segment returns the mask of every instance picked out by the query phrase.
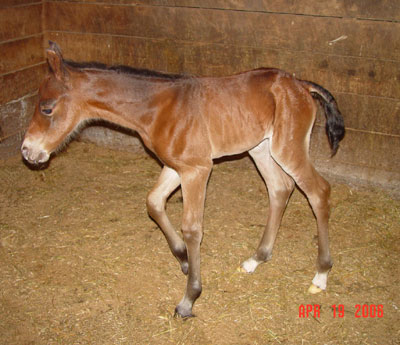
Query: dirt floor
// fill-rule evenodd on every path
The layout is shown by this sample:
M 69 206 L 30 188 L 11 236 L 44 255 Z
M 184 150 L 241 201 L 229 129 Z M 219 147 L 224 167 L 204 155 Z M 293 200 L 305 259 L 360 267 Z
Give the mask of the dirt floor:
M 315 273 L 316 246 L 314 217 L 304 196 L 296 189 L 288 205 L 275 247 L 273 259 L 250 275 L 237 272 L 237 266 L 253 253 L 265 225 L 268 200 L 264 184 L 248 158 L 215 165 L 209 182 L 204 224 L 205 232 L 202 248 L 203 293 L 193 309 L 197 317 L 185 320 L 174 318 L 173 311 L 182 296 L 186 282 L 161 233 L 147 215 L 145 204 L 146 195 L 156 180 L 161 169 L 155 160 L 146 155 L 114 151 L 88 144 L 75 142 L 53 160 L 46 170 L 33 171 L 23 164 L 19 156 L 0 163 L 0 345 L 66 344 L 175 344 L 400 344 L 400 277 L 399 270 L 400 248 L 400 202 L 381 190 L 365 190 L 332 181 L 331 247 L 335 265 L 329 277 L 327 291 L 312 296 L 306 292 Z M 179 190 L 170 198 L 167 209 L 173 222 L 179 230 L 182 203 Z M 301 305 L 319 305 L 321 315 L 302 313 Z

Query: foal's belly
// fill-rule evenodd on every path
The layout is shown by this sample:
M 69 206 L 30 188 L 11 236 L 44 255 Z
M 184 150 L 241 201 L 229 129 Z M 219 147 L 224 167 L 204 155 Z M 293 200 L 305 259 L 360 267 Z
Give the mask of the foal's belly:
M 230 116 L 227 120 L 209 127 L 211 150 L 212 148 L 212 158 L 217 158 L 230 155 L 239 154 L 247 151 L 258 145 L 263 140 L 271 136 L 272 132 L 272 126 L 268 124 L 268 121 L 261 122 L 255 119 L 248 118 L 244 119 L 236 119 Z

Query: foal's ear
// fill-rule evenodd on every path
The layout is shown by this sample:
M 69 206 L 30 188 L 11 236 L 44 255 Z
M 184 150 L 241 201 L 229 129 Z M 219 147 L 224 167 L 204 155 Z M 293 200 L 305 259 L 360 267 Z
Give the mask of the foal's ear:
M 46 50 L 47 60 L 50 69 L 54 74 L 57 79 L 61 81 L 65 81 L 67 76 L 67 72 L 64 66 L 63 58 L 59 47 L 55 42 L 49 41 L 49 43 L 50 47 Z

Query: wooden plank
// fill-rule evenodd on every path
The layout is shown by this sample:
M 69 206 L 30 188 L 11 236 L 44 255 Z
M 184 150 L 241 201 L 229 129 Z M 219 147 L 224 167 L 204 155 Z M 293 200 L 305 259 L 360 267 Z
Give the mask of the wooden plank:
M 384 134 L 391 136 L 400 136 L 400 100 L 366 96 L 351 94 L 340 93 L 335 95 L 341 112 L 344 118 L 346 128 L 353 129 L 379 135 Z M 316 121 L 316 125 L 325 126 L 326 121 L 321 109 L 319 109 Z
M 177 7 L 206 8 L 224 10 L 248 11 L 259 12 L 285 13 L 315 16 L 341 17 L 361 18 L 377 20 L 400 21 L 400 3 L 396 0 L 367 1 L 363 0 L 354 0 L 350 1 L 344 0 L 329 1 L 289 0 L 256 0 L 248 1 L 224 0 L 135 0 L 133 5 L 140 4 L 150 6 Z M 117 4 L 132 5 L 131 0 L 68 0 L 71 2 L 101 3 L 108 4 Z
M 0 9 L 0 42 L 24 37 L 39 34 L 42 32 L 41 17 L 42 5 L 37 3 L 30 6 L 3 8 Z
M 263 66 L 280 68 L 293 73 L 301 79 L 312 80 L 326 87 L 331 91 L 400 99 L 400 91 L 398 87 L 400 62 L 382 61 L 378 65 L 376 61 L 354 57 L 333 56 L 321 54 L 305 53 L 300 55 L 292 51 L 238 47 L 211 45 L 193 45 L 189 51 L 184 50 L 186 65 L 190 65 L 192 59 L 194 65 L 199 65 L 200 74 L 220 75 Z
M 33 4 L 37 4 L 42 1 L 38 0 L 2 0 L 0 6 L 0 8 L 11 7 L 15 6 L 19 6 Z
M 37 95 L 33 95 L 24 98 L 16 102 L 0 105 L 0 158 L 6 158 L 19 153 L 23 136 L 34 111 L 37 99 Z
M 66 3 L 47 3 L 47 30 L 54 31 L 82 32 L 120 35 L 208 43 L 222 43 L 227 45 L 292 50 L 300 52 L 304 51 L 328 54 L 385 59 L 400 61 L 400 24 L 371 21 L 356 21 L 352 19 L 313 17 L 290 15 L 280 15 L 265 13 L 251 13 L 232 11 L 223 11 L 204 9 L 131 6 L 111 6 L 96 4 Z
M 90 62 L 94 61 L 109 64 L 115 64 L 113 61 L 113 55 L 117 53 L 113 51 L 112 40 L 112 36 L 107 34 L 99 35 L 83 34 L 75 33 L 73 34 L 61 32 L 47 32 L 45 41 L 51 40 L 58 43 L 62 50 L 64 58 L 72 60 Z M 129 54 L 131 47 L 124 47 L 124 54 Z
M 0 44 L 0 50 L 2 53 L 0 63 L 0 74 L 8 73 L 12 71 L 16 71 L 25 67 L 37 64 L 44 61 L 42 46 L 43 35 L 31 37 L 15 41 L 10 41 L 6 43 Z
M 107 63 L 118 64 L 127 64 L 156 69 L 177 73 L 184 73 L 200 75 L 226 75 L 259 67 L 277 67 L 296 74 L 300 78 L 314 81 L 334 92 L 341 92 L 371 96 L 400 99 L 400 89 L 397 84 L 400 79 L 400 62 L 383 61 L 378 65 L 375 60 L 364 59 L 356 57 L 340 57 L 321 54 L 305 53 L 300 56 L 297 52 L 289 51 L 246 47 L 228 46 L 217 44 L 187 43 L 181 43 L 174 41 L 156 40 L 117 36 L 101 35 L 96 39 L 97 44 L 94 48 L 86 42 L 87 37 L 96 35 L 58 33 L 59 42 L 62 46 L 72 47 L 64 51 L 73 59 L 84 54 L 89 56 L 91 60 L 99 60 Z M 102 59 L 102 54 L 107 54 L 108 58 Z M 53 37 L 54 33 L 49 33 L 49 38 Z M 100 37 L 105 39 L 104 45 Z M 110 36 L 112 38 L 110 47 Z
M 345 123 L 346 127 L 357 129 L 367 132 L 372 132 L 383 133 L 400 136 L 400 99 L 392 99 L 375 97 L 371 97 L 360 95 L 340 93 L 335 96 L 345 119 Z M 325 119 L 323 119 L 323 123 L 325 123 Z
M 13 136 L 22 131 L 25 131 L 33 114 L 36 105 L 37 99 L 37 95 L 31 95 L 21 99 L 17 101 L 8 103 L 6 104 L 0 105 L 0 123 L 1 133 L 0 138 L 5 139 Z
M 400 171 L 398 161 L 392 164 L 393 157 L 399 157 L 400 137 L 388 139 L 384 136 L 371 136 L 365 133 L 348 132 L 335 157 L 329 159 L 329 151 L 326 139 L 324 128 L 320 127 L 315 127 L 311 143 L 311 156 L 318 171 L 325 176 L 335 176 L 347 182 L 352 182 L 356 184 L 372 185 L 398 191 L 400 190 Z M 367 161 L 370 156 L 372 161 Z
M 390 172 L 400 172 L 400 160 L 392 158 L 400 156 L 400 137 L 375 134 L 364 132 L 348 130 L 345 137 L 341 143 L 337 154 L 333 160 L 349 166 L 358 166 L 368 168 L 372 171 L 383 170 Z M 325 161 L 329 159 L 329 146 L 327 142 L 324 126 L 314 126 L 311 142 L 311 155 L 315 161 Z
M 0 76 L 0 105 L 20 98 L 37 90 L 40 84 L 43 79 L 47 66 L 43 62 L 43 64 L 13 73 Z
M 385 20 L 400 20 L 400 6 L 397 0 L 383 0 L 378 2 L 374 1 L 356 0 L 349 1 L 345 0 L 330 1 L 286 0 L 262 0 L 256 1 L 214 0 L 196 1 L 198 0 L 185 0 L 179 2 L 179 5 L 196 6 L 207 8 L 218 8 L 255 11 L 298 14 L 304 15 L 319 16 L 349 17 L 354 18 L 367 18 Z M 142 2 L 155 4 L 166 3 L 162 0 L 145 0 Z M 174 0 L 169 0 L 168 3 L 173 6 Z

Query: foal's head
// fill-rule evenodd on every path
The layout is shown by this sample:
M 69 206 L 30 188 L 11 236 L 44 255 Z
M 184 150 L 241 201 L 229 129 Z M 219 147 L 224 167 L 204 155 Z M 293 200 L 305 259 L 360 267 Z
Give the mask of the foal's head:
M 39 100 L 32 119 L 25 136 L 21 149 L 23 157 L 29 162 L 33 164 L 37 164 L 47 162 L 51 153 L 55 151 L 76 128 L 83 119 L 82 101 L 76 86 L 79 81 L 74 76 L 77 72 L 68 67 L 64 62 L 59 48 L 56 43 L 50 42 L 50 47 L 47 51 L 47 60 L 49 68 L 49 72 L 42 83 L 39 90 Z

